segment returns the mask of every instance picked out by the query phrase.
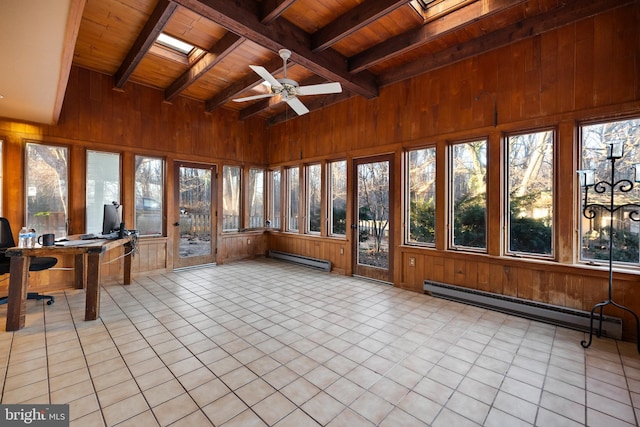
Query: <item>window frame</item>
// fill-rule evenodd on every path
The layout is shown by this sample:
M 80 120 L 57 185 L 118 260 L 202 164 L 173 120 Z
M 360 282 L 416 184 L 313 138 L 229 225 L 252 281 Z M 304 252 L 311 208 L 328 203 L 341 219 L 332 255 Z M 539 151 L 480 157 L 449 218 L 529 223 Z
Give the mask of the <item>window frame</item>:
M 286 192 L 285 205 L 286 215 L 284 227 L 285 231 L 293 233 L 300 233 L 300 200 L 301 196 L 300 185 L 300 166 L 285 167 L 286 174 L 285 175 L 286 182 L 284 187 Z M 295 184 L 297 188 L 297 209 L 296 224 L 295 229 L 292 225 L 292 195 L 291 182 L 292 178 L 291 175 L 294 170 L 296 171 L 296 175 Z
M 140 237 L 160 237 L 166 235 L 166 217 L 165 213 L 166 205 L 166 166 L 166 158 L 159 156 L 148 155 L 142 154 L 135 154 L 134 158 L 133 183 L 134 223 L 137 231 L 140 232 L 138 220 L 138 206 L 137 175 L 137 168 L 135 167 L 138 158 L 151 159 L 161 161 L 161 181 L 160 200 L 154 199 L 161 204 L 159 211 L 161 224 L 159 233 L 146 234 L 140 233 Z M 140 206 L 143 210 L 146 204 L 144 199 L 150 197 L 142 195 Z
M 437 156 L 437 146 L 433 144 L 419 147 L 413 147 L 405 150 L 404 155 L 405 172 L 404 177 L 404 215 L 405 219 L 404 236 L 404 244 L 412 246 L 434 248 L 436 247 L 437 235 L 438 235 L 436 214 L 437 204 L 437 167 L 438 163 Z M 434 234 L 432 242 L 424 242 L 411 240 L 411 171 L 410 156 L 412 152 L 420 151 L 422 150 L 433 150 L 433 174 L 434 178 L 433 181 L 434 219 Z
M 312 235 L 321 235 L 322 229 L 322 203 L 323 197 L 322 187 L 323 169 L 321 163 L 311 163 L 304 166 L 305 174 L 305 233 Z M 311 230 L 311 221 L 312 217 L 311 206 L 311 180 L 312 176 L 311 172 L 311 168 L 317 168 L 319 175 L 317 178 L 318 194 L 317 207 L 318 211 L 318 230 Z
M 25 196 L 24 201 L 24 225 L 28 227 L 35 227 L 37 234 L 51 233 L 55 234 L 57 238 L 67 236 L 69 231 L 69 212 L 71 192 L 69 190 L 69 184 L 71 168 L 71 148 L 65 145 L 54 144 L 43 141 L 26 141 L 24 149 L 24 192 Z M 31 224 L 29 218 L 29 180 L 30 176 L 29 171 L 29 146 L 40 146 L 61 149 L 65 150 L 66 163 L 65 190 L 64 200 L 66 213 L 64 220 L 64 231 L 60 228 L 53 229 L 40 227 L 39 225 Z
M 504 253 L 507 255 L 527 258 L 546 259 L 557 259 L 555 240 L 556 238 L 556 178 L 558 174 L 557 165 L 557 129 L 554 127 L 543 127 L 508 133 L 503 136 L 504 145 L 503 151 L 504 177 L 503 188 L 504 212 L 503 216 L 504 222 Z M 549 254 L 511 250 L 511 220 L 510 205 L 511 201 L 510 188 L 510 138 L 515 137 L 542 133 L 551 132 L 551 166 L 552 170 L 551 183 L 551 239 L 550 243 L 551 247 L 551 251 Z
M 89 229 L 89 218 L 91 215 L 88 210 L 89 202 L 88 204 L 89 184 L 88 180 L 89 174 L 89 159 L 90 153 L 106 154 L 111 155 L 118 155 L 118 200 L 112 200 L 122 205 L 123 188 L 122 159 L 122 153 L 118 152 L 87 149 L 85 155 L 86 160 L 85 181 L 85 232 L 90 233 L 99 234 L 103 231 L 101 223 L 99 229 Z M 102 218 L 103 213 L 103 204 L 99 205 L 99 214 Z M 95 215 L 97 211 L 92 214 Z M 105 202 L 103 198 L 103 202 Z
M 333 160 L 327 161 L 326 168 L 327 203 L 327 217 L 326 221 L 327 225 L 327 236 L 338 238 L 346 238 L 347 231 L 346 227 L 347 215 L 348 187 L 347 178 L 348 180 L 348 163 L 346 159 L 337 159 Z M 345 229 L 345 233 L 334 233 L 334 227 L 334 193 L 333 176 L 334 172 L 332 168 L 333 164 L 344 163 L 344 204 L 345 218 L 344 216 Z
M 222 214 L 222 222 L 221 233 L 228 233 L 239 232 L 243 225 L 242 220 L 243 215 L 242 210 L 243 186 L 243 169 L 240 165 L 224 164 L 222 167 L 222 204 L 221 208 Z M 228 168 L 233 169 L 237 169 L 237 190 L 238 194 L 235 197 L 235 208 L 237 211 L 237 215 L 230 215 L 237 217 L 237 227 L 231 228 L 225 228 L 225 220 L 226 212 L 225 201 L 226 187 L 225 182 L 227 176 L 225 170 Z M 231 207 L 233 210 L 234 206 Z
M 265 228 L 266 204 L 266 170 L 260 167 L 252 166 L 248 168 L 247 174 L 247 200 L 246 204 L 247 220 L 246 228 L 253 229 Z M 261 195 L 261 204 L 262 206 L 260 215 L 253 216 L 254 208 L 252 197 L 253 193 Z M 260 188 L 261 191 L 251 191 L 255 184 L 255 180 L 251 172 L 259 172 L 262 176 Z M 261 220 L 255 222 L 251 220 L 254 218 L 261 218 Z
M 575 259 L 578 264 L 587 265 L 608 265 L 610 259 L 592 258 L 587 258 L 583 256 L 583 246 L 584 236 L 583 227 L 585 221 L 595 221 L 595 218 L 589 220 L 583 216 L 584 191 L 580 184 L 577 169 L 574 173 L 576 180 L 575 192 L 577 197 L 576 214 L 577 218 L 575 218 L 577 231 L 575 243 L 576 247 L 575 255 Z M 634 121 L 638 121 L 638 127 L 640 130 L 640 115 L 627 115 L 625 116 L 600 118 L 578 122 L 576 131 L 578 152 L 576 157 L 575 164 L 578 170 L 591 169 L 583 163 L 584 159 L 583 153 L 585 152 L 584 135 L 583 129 L 588 126 L 605 125 L 611 123 Z M 631 262 L 612 260 L 612 265 L 619 268 L 636 269 L 640 268 L 640 253 L 639 260 Z M 619 162 L 616 166 L 616 182 L 625 177 L 625 169 L 621 169 Z M 601 164 L 610 162 L 606 157 L 606 143 L 604 143 L 599 163 Z M 640 183 L 634 182 L 634 186 L 632 192 L 640 192 Z M 589 194 L 589 202 L 594 204 L 594 192 L 592 188 Z M 595 183 L 604 179 L 598 175 L 598 171 L 596 168 Z M 605 179 L 606 181 L 610 180 L 610 168 Z M 629 154 L 628 146 L 626 146 L 625 153 L 623 158 Z M 638 162 L 631 161 L 632 164 L 640 162 L 640 154 L 636 154 L 638 157 Z M 636 224 L 640 228 L 640 222 L 631 221 L 632 224 Z M 607 198 L 610 193 L 606 190 L 604 194 Z M 633 177 L 629 178 L 633 183 Z M 616 206 L 621 205 L 617 201 Z M 636 149 L 640 150 L 640 146 Z
M 448 182 L 447 201 L 448 222 L 447 231 L 447 247 L 449 250 L 479 253 L 488 253 L 488 242 L 489 238 L 488 231 L 488 172 L 490 168 L 489 161 L 490 157 L 489 152 L 490 145 L 488 136 L 481 136 L 481 137 L 452 141 L 447 144 L 448 159 L 447 184 Z M 484 186 L 485 190 L 484 219 L 484 247 L 467 246 L 459 244 L 455 244 L 455 206 L 456 202 L 455 197 L 455 168 L 454 164 L 455 160 L 455 147 L 464 144 L 478 143 L 482 141 L 485 145 L 485 169 Z
M 283 200 L 283 179 L 282 181 L 283 172 L 282 168 L 267 169 L 267 207 L 266 222 L 265 223 L 266 227 L 275 230 L 282 230 L 283 218 L 282 212 Z M 277 172 L 279 176 L 279 185 L 278 192 L 275 191 L 276 186 L 274 178 Z M 276 200 L 278 207 L 278 212 L 276 216 Z

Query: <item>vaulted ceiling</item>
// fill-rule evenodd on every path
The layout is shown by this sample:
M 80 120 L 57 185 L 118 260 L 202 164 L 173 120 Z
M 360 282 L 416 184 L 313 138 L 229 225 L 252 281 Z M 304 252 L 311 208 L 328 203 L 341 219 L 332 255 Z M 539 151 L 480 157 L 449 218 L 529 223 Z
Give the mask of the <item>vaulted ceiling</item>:
M 353 96 L 375 98 L 382 87 L 513 42 L 636 0 L 232 0 L 60 0 L 68 10 L 61 47 L 57 37 L 50 40 L 62 57 L 57 73 L 57 83 L 66 81 L 71 64 L 112 75 L 114 88 L 125 90 L 129 82 L 150 86 L 163 91 L 165 100 L 169 102 L 179 95 L 203 101 L 208 111 L 224 108 L 237 110 L 241 120 L 258 114 L 273 124 L 296 115 L 277 97 L 239 103 L 231 100 L 268 91 L 261 78 L 248 65 L 262 66 L 277 78 L 283 77 L 283 63 L 277 52 L 285 47 L 293 52 L 287 67 L 287 77 L 303 85 L 338 81 L 344 90 L 338 94 L 305 96 L 300 98 L 311 112 Z M 188 54 L 180 53 L 156 42 L 161 32 L 194 46 Z M 53 123 L 59 115 L 65 85 L 58 85 L 56 101 L 51 103 Z M 6 0 L 23 6 L 25 14 L 33 14 L 33 0 Z M 7 112 L 0 101 L 0 116 L 15 117 Z M 65 61 L 65 52 L 73 52 L 72 60 Z M 45 42 L 38 46 L 50 51 Z M 23 33 L 14 37 L 28 37 Z

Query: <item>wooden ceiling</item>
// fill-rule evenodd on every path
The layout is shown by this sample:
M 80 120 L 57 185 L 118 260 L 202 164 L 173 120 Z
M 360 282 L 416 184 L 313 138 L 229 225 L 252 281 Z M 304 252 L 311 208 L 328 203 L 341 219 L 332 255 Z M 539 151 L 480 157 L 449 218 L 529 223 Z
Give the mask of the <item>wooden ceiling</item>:
M 233 98 L 265 92 L 261 78 L 249 68 L 249 64 L 263 66 L 278 78 L 282 77 L 282 60 L 277 53 L 282 48 L 290 49 L 292 53 L 286 76 L 303 84 L 337 81 L 344 87 L 341 94 L 300 97 L 304 104 L 312 111 L 354 96 L 376 98 L 381 87 L 566 24 L 627 2 L 623 0 L 435 0 L 424 8 L 418 3 L 403 0 L 86 0 L 72 61 L 75 65 L 113 75 L 115 88 L 125 88 L 128 81 L 161 89 L 169 102 L 179 95 L 203 101 L 208 111 L 223 107 L 238 110 L 241 120 L 257 114 L 275 124 L 296 115 L 284 104 L 273 99 L 242 103 L 232 102 Z M 155 39 L 162 32 L 195 46 L 194 52 L 188 56 L 179 54 L 157 44 Z

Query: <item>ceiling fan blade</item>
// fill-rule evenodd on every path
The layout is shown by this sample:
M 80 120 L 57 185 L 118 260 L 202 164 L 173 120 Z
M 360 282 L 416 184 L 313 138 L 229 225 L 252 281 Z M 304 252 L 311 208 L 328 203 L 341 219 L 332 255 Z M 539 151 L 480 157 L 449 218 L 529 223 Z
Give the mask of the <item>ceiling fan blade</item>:
M 242 102 L 260 99 L 271 97 L 275 95 L 274 93 L 269 93 L 267 94 L 262 94 L 251 96 L 241 98 L 233 99 L 234 102 Z
M 337 82 L 333 82 L 331 83 L 327 83 L 312 85 L 297 87 L 296 91 L 298 95 L 314 95 L 323 94 L 338 93 L 342 92 L 341 84 Z
M 258 66 L 250 65 L 250 68 L 257 74 L 261 77 L 273 87 L 282 87 L 282 86 L 278 80 L 269 73 L 264 67 L 260 66 Z
M 290 97 L 290 98 L 286 100 L 287 104 L 299 115 L 303 115 L 309 112 L 308 108 L 296 97 Z

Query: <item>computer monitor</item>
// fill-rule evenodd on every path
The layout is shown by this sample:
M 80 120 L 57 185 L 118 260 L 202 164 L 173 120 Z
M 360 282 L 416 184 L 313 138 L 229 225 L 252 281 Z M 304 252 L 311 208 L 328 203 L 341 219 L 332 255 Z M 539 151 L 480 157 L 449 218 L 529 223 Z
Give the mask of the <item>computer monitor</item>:
M 115 231 L 119 230 L 121 222 L 121 212 L 122 206 L 118 205 L 112 203 L 112 204 L 104 204 L 103 225 L 102 234 L 107 235 Z

